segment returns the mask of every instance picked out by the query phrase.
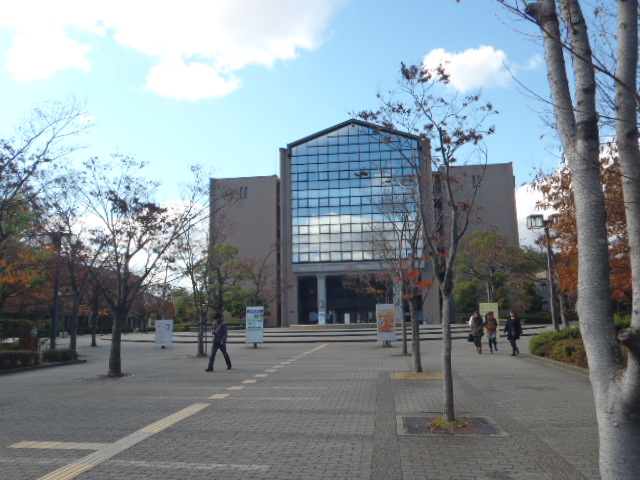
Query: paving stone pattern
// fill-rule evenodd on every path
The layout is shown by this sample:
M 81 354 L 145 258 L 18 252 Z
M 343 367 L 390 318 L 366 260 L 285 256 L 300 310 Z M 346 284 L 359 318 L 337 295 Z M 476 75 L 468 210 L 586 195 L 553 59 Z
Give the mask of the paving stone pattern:
M 127 335 L 122 350 L 123 378 L 107 378 L 109 338 L 101 338 L 97 347 L 89 347 L 90 337 L 79 337 L 79 351 L 87 363 L 0 376 L 0 477 L 7 480 L 80 478 L 86 480 L 137 479 L 261 479 L 500 480 L 598 480 L 597 433 L 591 390 L 587 375 L 529 358 L 526 353 L 512 358 L 505 352 L 478 355 L 464 339 L 454 340 L 453 360 L 455 405 L 457 416 L 490 417 L 508 436 L 398 435 L 401 417 L 418 417 L 442 413 L 442 380 L 393 379 L 392 374 L 412 369 L 412 357 L 402 356 L 399 342 L 387 349 L 374 342 L 330 342 L 331 335 L 323 335 L 320 342 L 266 344 L 257 350 L 234 342 L 229 347 L 234 369 L 205 372 L 207 358 L 196 358 L 196 344 L 178 343 L 168 349 L 155 348 L 152 335 Z M 429 341 L 422 344 L 424 371 L 440 372 L 440 342 Z M 519 349 L 527 351 L 526 338 Z M 58 442 L 25 444 L 19 442 Z

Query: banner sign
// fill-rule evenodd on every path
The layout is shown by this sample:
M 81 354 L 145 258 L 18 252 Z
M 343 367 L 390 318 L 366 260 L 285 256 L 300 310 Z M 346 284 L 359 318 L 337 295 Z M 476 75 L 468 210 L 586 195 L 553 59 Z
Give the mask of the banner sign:
M 480 303 L 479 306 L 479 312 L 483 318 L 484 318 L 486 314 L 490 311 L 494 313 L 495 318 L 499 321 L 498 304 L 499 303 Z
M 157 320 L 155 323 L 155 346 L 162 347 L 172 347 L 173 329 L 174 320 Z
M 246 307 L 246 343 L 264 343 L 264 307 L 262 306 Z
M 377 329 L 377 336 L 378 342 L 392 341 L 396 341 L 396 327 L 395 306 L 392 304 L 378 304 L 376 307 Z

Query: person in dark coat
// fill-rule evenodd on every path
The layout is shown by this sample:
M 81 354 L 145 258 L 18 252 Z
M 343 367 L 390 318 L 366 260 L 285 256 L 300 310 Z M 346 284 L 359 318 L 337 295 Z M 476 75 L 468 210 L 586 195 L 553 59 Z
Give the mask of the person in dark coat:
M 520 353 L 518 348 L 516 342 L 520 337 L 522 333 L 521 323 L 515 311 L 511 309 L 510 313 L 510 317 L 506 322 L 504 331 L 507 335 L 507 337 L 510 343 L 512 348 L 512 352 L 511 356 L 515 356 Z
M 482 337 L 484 334 L 483 317 L 475 310 L 470 320 L 470 333 L 473 337 L 473 343 L 476 345 L 477 353 L 482 354 Z
M 219 349 L 221 351 L 225 360 L 228 370 L 230 370 L 232 366 L 230 358 L 226 350 L 226 346 L 228 331 L 227 324 L 222 319 L 220 314 L 215 314 L 214 316 L 215 322 L 213 326 L 213 346 L 211 355 L 209 359 L 208 368 L 204 370 L 212 373 L 215 357 Z

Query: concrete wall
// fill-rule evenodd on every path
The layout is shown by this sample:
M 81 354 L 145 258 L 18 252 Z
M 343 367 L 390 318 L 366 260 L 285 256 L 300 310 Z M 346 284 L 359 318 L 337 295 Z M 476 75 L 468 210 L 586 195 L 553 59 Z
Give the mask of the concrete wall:
M 279 180 L 277 176 L 272 176 L 211 179 L 211 212 L 210 229 L 216 242 L 233 244 L 239 250 L 238 257 L 245 260 L 264 261 L 273 275 L 277 275 L 279 264 Z M 279 301 L 276 297 L 269 305 L 270 315 L 264 319 L 268 326 L 279 326 Z M 220 208 L 226 202 L 229 195 L 238 195 L 230 205 Z

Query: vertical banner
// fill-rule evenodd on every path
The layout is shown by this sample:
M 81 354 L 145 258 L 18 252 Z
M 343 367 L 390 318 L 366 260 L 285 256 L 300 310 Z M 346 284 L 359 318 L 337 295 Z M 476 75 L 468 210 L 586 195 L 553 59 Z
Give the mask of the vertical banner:
M 486 314 L 489 312 L 493 312 L 499 326 L 498 329 L 500 328 L 500 323 L 498 307 L 498 303 L 479 303 L 479 312 L 484 319 Z M 496 340 L 498 343 L 500 340 L 500 336 L 498 333 Z
M 499 321 L 498 304 L 499 303 L 479 303 L 479 312 L 483 317 L 484 318 L 486 314 L 490 311 L 494 313 L 495 318 Z
M 262 306 L 246 307 L 246 343 L 264 343 L 264 307 Z
M 395 306 L 392 304 L 378 304 L 376 307 L 377 329 L 377 336 L 378 342 L 396 341 L 396 327 Z
M 155 346 L 160 347 L 172 347 L 173 329 L 173 320 L 157 320 L 155 323 Z

